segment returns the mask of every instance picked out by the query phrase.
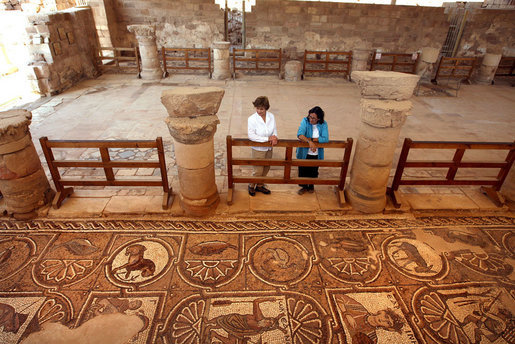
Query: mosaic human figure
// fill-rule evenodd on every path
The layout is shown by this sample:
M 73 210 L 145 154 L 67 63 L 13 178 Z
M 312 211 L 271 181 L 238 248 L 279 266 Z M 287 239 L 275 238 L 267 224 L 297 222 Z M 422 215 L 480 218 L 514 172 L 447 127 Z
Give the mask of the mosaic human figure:
M 340 310 L 347 329 L 352 340 L 352 344 L 374 344 L 378 343 L 377 329 L 382 329 L 388 331 L 394 331 L 400 333 L 404 325 L 403 318 L 396 313 L 390 308 L 387 308 L 374 313 L 370 312 L 360 303 L 354 299 L 346 295 L 340 295 L 336 300 L 337 305 Z
M 16 312 L 15 308 L 7 304 L 0 303 L 0 326 L 3 330 L 3 332 L 8 332 L 16 334 L 20 328 L 26 320 L 29 314 L 24 314 Z
M 211 343 L 215 338 L 225 344 L 245 344 L 249 343 L 250 337 L 263 334 L 265 332 L 278 329 L 284 332 L 287 331 L 279 326 L 279 320 L 286 315 L 281 313 L 275 317 L 265 317 L 261 311 L 260 304 L 267 302 L 275 302 L 275 298 L 257 298 L 252 302 L 253 306 L 252 314 L 246 314 L 232 313 L 219 316 L 212 319 L 207 322 L 203 331 L 205 340 L 205 343 Z M 228 337 L 224 337 L 216 332 L 217 329 L 221 329 L 228 333 Z

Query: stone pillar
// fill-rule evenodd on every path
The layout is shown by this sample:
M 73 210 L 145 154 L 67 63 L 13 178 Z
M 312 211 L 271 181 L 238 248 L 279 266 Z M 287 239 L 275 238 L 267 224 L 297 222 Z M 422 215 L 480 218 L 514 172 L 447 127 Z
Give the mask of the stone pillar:
M 35 210 L 49 202 L 53 195 L 53 191 L 44 172 L 30 134 L 29 127 L 32 115 L 28 110 L 12 110 L 0 113 L 0 191 L 3 196 L 7 212 L 20 219 L 28 219 L 36 216 Z
M 177 164 L 180 187 L 180 204 L 182 208 L 188 215 L 199 216 L 207 215 L 215 210 L 219 201 L 219 196 L 215 181 L 214 148 L 213 138 L 219 121 L 216 115 L 225 91 L 216 87 L 204 87 L 200 88 L 188 87 L 181 87 L 163 91 L 161 101 L 168 111 L 169 116 L 165 121 L 174 140 L 175 158 Z
M 380 71 L 359 71 L 352 73 L 352 79 L 356 81 L 360 88 L 362 97 L 361 104 L 361 123 L 350 175 L 350 183 L 347 189 L 347 195 L 353 209 L 367 213 L 375 213 L 383 211 L 386 204 L 386 190 L 393 158 L 401 128 L 412 106 L 411 102 L 407 100 L 411 97 L 420 76 L 404 73 Z
M 432 78 L 432 74 L 434 69 L 434 65 L 437 61 L 439 56 L 440 50 L 435 48 L 427 47 L 423 47 L 419 57 L 418 63 L 416 67 L 416 74 L 424 78 L 424 79 L 429 80 Z
M 129 32 L 134 33 L 138 42 L 139 46 L 142 67 L 141 76 L 142 79 L 161 79 L 163 73 L 160 66 L 160 61 L 156 44 L 155 27 L 152 25 L 129 25 L 127 27 Z
M 213 59 L 214 63 L 213 70 L 212 79 L 221 80 L 229 79 L 231 77 L 230 62 L 230 42 L 221 41 L 219 42 L 213 42 L 212 48 L 213 50 Z
M 480 84 L 492 84 L 496 71 L 502 56 L 501 54 L 493 54 L 487 53 L 483 58 L 477 77 L 476 82 Z
M 368 70 L 368 62 L 370 55 L 370 50 L 362 49 L 355 49 L 353 50 L 352 51 L 352 55 L 351 70 L 354 71 L 364 71 Z
M 302 77 L 302 62 L 294 60 L 286 62 L 284 69 L 285 73 L 285 75 L 284 79 L 287 81 L 300 81 Z

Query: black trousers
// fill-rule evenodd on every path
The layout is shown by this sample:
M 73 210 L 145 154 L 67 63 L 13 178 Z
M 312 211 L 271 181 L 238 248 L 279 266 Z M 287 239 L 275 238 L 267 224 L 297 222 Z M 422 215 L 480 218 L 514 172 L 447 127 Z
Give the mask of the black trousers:
M 298 168 L 299 172 L 299 174 L 298 172 L 299 177 L 306 177 L 317 178 L 319 173 L 318 172 L 319 167 L 303 166 L 299 166 Z M 314 189 L 314 185 L 312 184 L 299 184 L 299 187 L 300 186 L 307 189 Z M 318 160 L 318 155 L 310 155 L 308 154 L 306 158 L 307 159 L 313 159 Z

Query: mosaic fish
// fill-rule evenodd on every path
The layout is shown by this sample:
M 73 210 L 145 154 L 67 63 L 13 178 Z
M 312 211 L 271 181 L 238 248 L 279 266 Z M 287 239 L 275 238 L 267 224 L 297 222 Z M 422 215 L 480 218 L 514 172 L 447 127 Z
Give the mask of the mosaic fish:
M 8 261 L 12 254 L 12 250 L 13 250 L 15 246 L 11 246 L 10 248 L 7 248 L 1 252 L 0 253 L 0 265 Z
M 197 255 L 208 256 L 221 253 L 227 249 L 232 248 L 236 250 L 239 248 L 227 242 L 219 241 L 208 241 L 200 243 L 188 248 L 190 252 Z
M 81 238 L 76 238 L 78 239 L 73 239 L 56 246 L 54 250 L 62 246 L 66 248 L 69 252 L 75 255 L 87 255 L 93 253 L 99 249 L 94 245 L 87 239 Z
M 334 249 L 343 249 L 347 251 L 355 252 L 359 252 L 367 250 L 367 245 L 361 241 L 357 240 L 341 238 L 334 238 L 331 234 L 329 242 L 321 241 L 319 242 L 320 246 L 325 247 L 329 246 Z

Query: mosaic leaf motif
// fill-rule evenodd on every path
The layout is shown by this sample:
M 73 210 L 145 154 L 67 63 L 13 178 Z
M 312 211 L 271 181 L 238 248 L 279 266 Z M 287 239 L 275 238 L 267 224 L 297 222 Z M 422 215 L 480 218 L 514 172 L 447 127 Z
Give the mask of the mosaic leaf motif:
M 55 299 L 50 299 L 45 302 L 41 308 L 38 313 L 38 320 L 40 325 L 48 321 L 53 322 L 57 322 L 63 320 L 65 317 L 65 313 L 62 305 L 58 303 Z
M 299 300 L 292 298 L 288 298 L 288 311 L 292 327 L 293 342 L 296 344 L 313 343 L 321 343 L 323 335 L 322 327 L 323 325 L 321 319 L 323 316 L 316 311 L 312 304 L 308 303 L 303 300 Z
M 438 336 L 447 342 L 459 344 L 467 344 L 471 342 L 461 328 L 459 324 L 445 303 L 440 298 L 437 293 L 432 292 L 423 297 L 420 303 L 421 305 L 421 310 L 424 319 L 428 324 L 431 330 L 438 334 Z
M 471 252 L 467 252 L 459 255 L 456 259 L 466 266 L 472 269 L 481 273 L 492 275 L 501 276 L 505 276 L 510 275 L 513 271 L 513 267 L 504 261 L 502 257 L 498 255 L 494 254 L 479 253 Z
M 190 303 L 185 307 L 184 307 L 176 318 L 172 326 L 172 330 L 171 334 L 173 343 L 182 344 L 200 344 L 201 326 L 206 308 L 206 304 L 204 300 L 199 300 Z
M 186 270 L 190 273 L 191 277 L 199 280 L 204 283 L 209 282 L 215 282 L 228 276 L 238 265 L 238 260 L 185 260 L 186 266 Z
M 87 269 L 93 265 L 93 260 L 76 260 L 62 259 L 64 260 L 56 259 L 50 259 L 42 262 L 41 265 L 42 267 L 41 274 L 44 275 L 47 281 L 54 281 L 58 283 L 66 279 L 69 282 L 74 280 L 85 273 Z
M 358 276 L 362 276 L 369 271 L 370 267 L 374 262 L 371 257 L 362 257 L 360 258 L 328 258 L 327 260 L 330 262 L 331 266 L 339 272 L 346 275 L 351 276 L 357 275 Z

